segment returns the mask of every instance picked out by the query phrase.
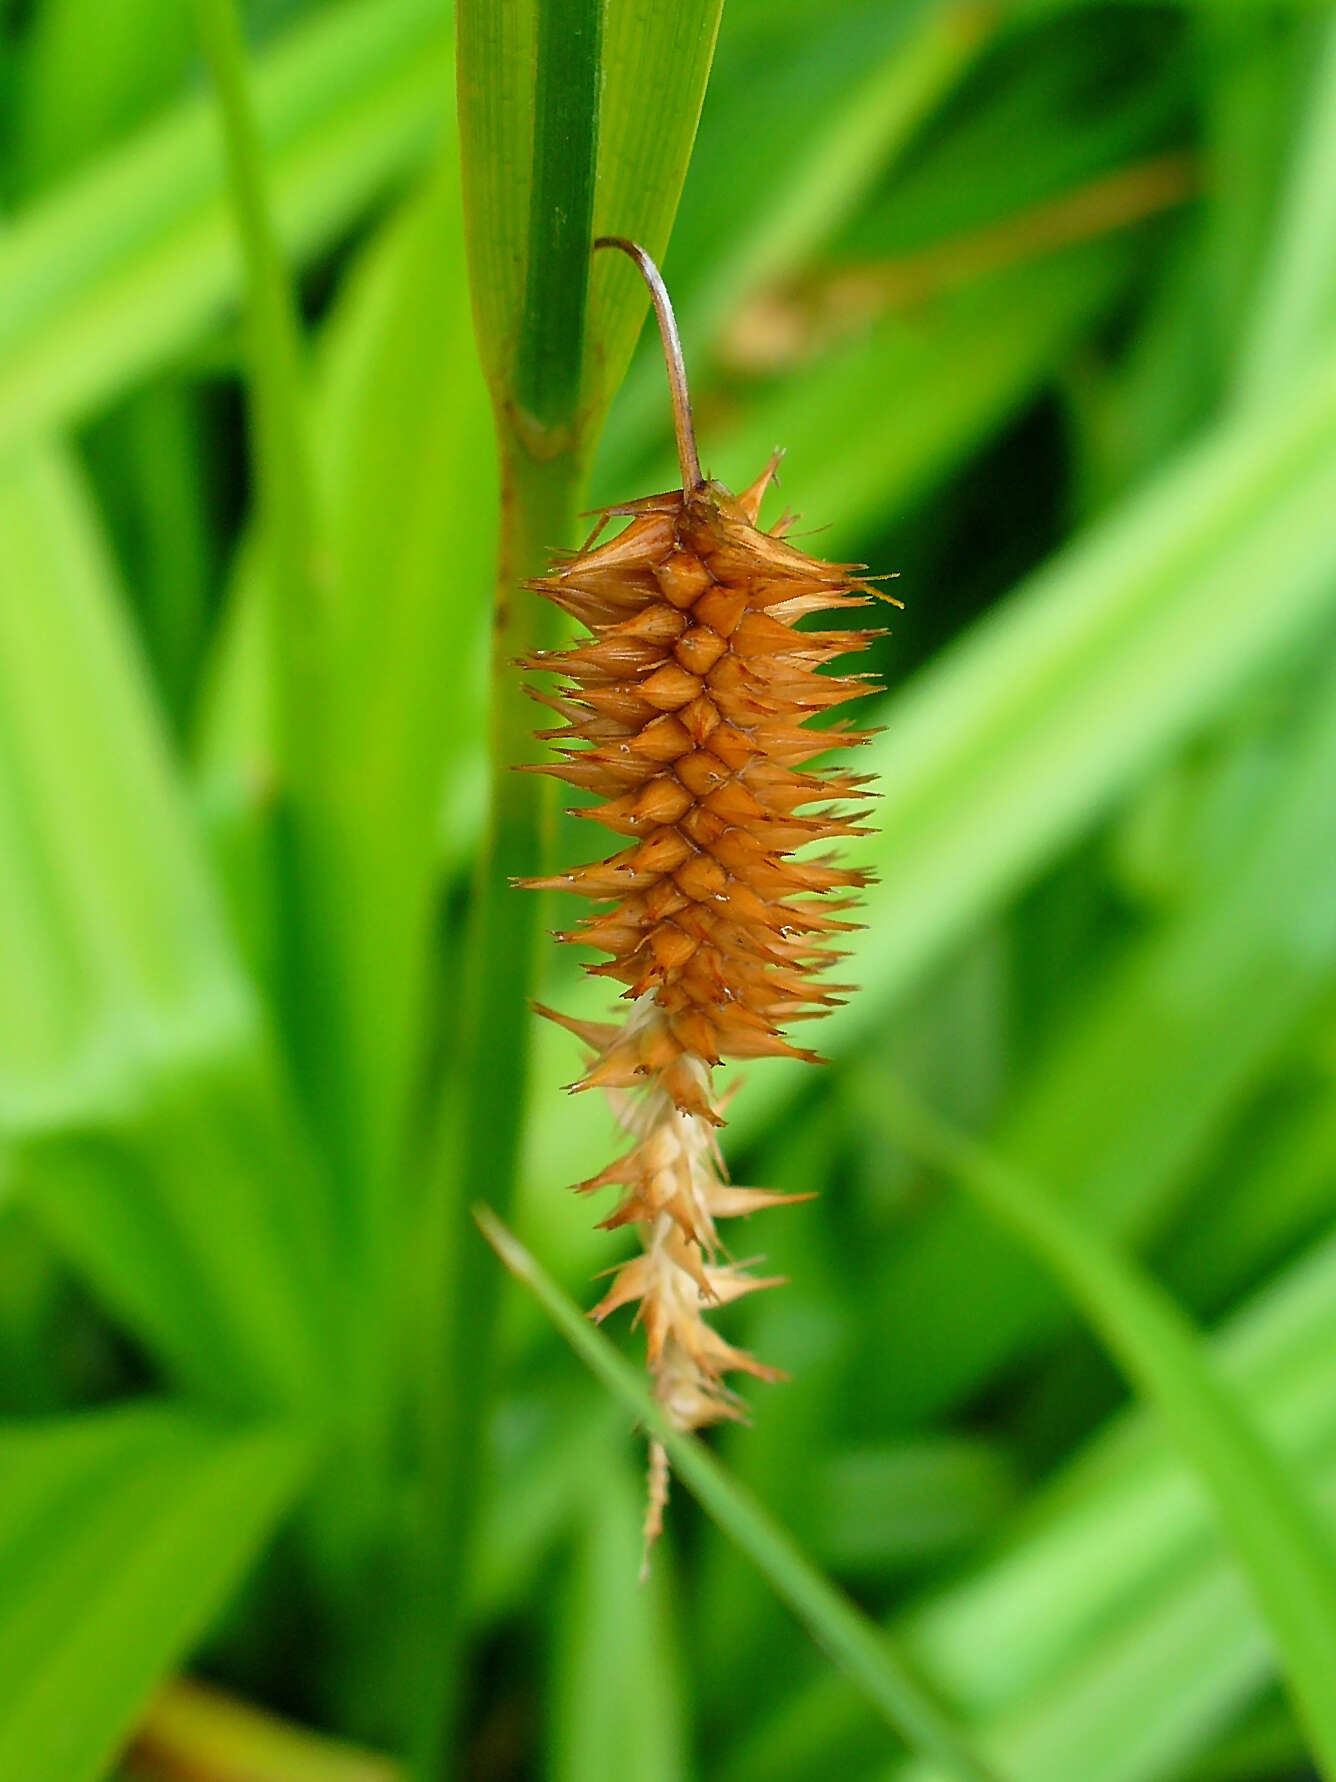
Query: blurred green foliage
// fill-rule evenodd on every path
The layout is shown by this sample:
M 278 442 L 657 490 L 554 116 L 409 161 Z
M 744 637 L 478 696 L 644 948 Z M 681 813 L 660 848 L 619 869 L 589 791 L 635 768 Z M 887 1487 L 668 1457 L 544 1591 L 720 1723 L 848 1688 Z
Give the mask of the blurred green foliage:
M 649 1587 L 636 1589 L 640 1454 L 626 1414 L 579 1370 L 528 1293 L 508 1288 L 495 1346 L 471 1284 L 496 1266 L 465 1220 L 465 1104 L 489 1078 L 509 1095 L 495 1156 L 523 1140 L 517 1229 L 577 1301 L 618 1249 L 563 1187 L 607 1161 L 607 1110 L 558 1090 L 575 1072 L 568 1036 L 534 1032 L 530 1083 L 467 989 L 488 798 L 488 656 L 499 500 L 488 393 L 516 380 L 568 262 L 526 267 L 527 243 L 569 243 L 528 205 L 524 79 L 506 90 L 511 137 L 486 140 L 489 89 L 465 104 L 466 229 L 445 0 L 262 0 L 243 8 L 265 201 L 295 288 L 318 701 L 284 708 L 284 560 L 245 407 L 262 382 L 209 69 L 187 0 L 39 0 L 3 8 L 0 370 L 0 1774 L 6 1782 L 84 1782 L 113 1773 L 158 1684 L 185 1664 L 323 1736 L 245 1759 L 314 1782 L 395 1774 L 351 1745 L 421 1758 L 438 1658 L 463 1700 L 450 1772 L 571 1782 L 937 1782 L 809 1640 L 742 1552 L 679 1491 Z M 714 1445 L 727 1471 L 872 1618 L 1005 1782 L 1284 1782 L 1321 1764 L 1282 1693 L 1326 1636 L 1260 1609 L 1248 1582 L 1336 1526 L 1336 150 L 1336 14 L 1298 1 L 729 0 L 664 270 L 679 307 L 706 467 L 736 486 L 785 445 L 784 493 L 831 554 L 897 573 L 906 608 L 877 652 L 878 877 L 847 972 L 863 989 L 824 1026 L 825 1069 L 756 1066 L 729 1111 L 733 1175 L 820 1199 L 764 1217 L 754 1240 L 790 1285 L 728 1314 L 729 1326 L 793 1375 Z M 666 244 L 716 16 L 710 4 L 606 0 L 599 130 L 583 144 L 593 226 Z M 652 338 L 620 377 L 645 300 L 609 255 L 560 312 L 586 343 L 563 383 L 574 454 L 597 502 L 672 484 L 672 426 Z M 556 0 L 502 0 L 496 66 L 522 73 L 571 16 Z M 478 1507 L 431 1450 L 473 1406 Z M 174 1732 L 231 1782 L 226 1727 L 184 1710 Z M 597 1013 L 603 993 L 551 956 L 551 1000 Z M 136 1781 L 186 1773 L 148 1736 L 125 1761 Z M 1146 1287 L 1136 1256 L 1205 1331 L 1202 1345 Z M 1284 1599 L 1296 1615 L 1321 1598 L 1326 1551 Z M 550 847 L 585 858 L 589 826 L 557 819 Z M 1140 1404 L 1108 1361 L 1106 1340 L 1154 1402 Z

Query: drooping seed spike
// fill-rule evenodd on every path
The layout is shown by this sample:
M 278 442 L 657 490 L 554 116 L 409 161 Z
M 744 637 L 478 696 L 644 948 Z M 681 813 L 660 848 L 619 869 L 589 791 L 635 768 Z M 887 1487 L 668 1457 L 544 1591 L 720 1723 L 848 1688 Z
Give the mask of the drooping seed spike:
M 717 1142 L 725 1105 L 712 1080 L 721 1059 L 820 1059 L 787 1031 L 838 1006 L 853 987 L 823 980 L 868 874 L 810 846 L 867 834 L 868 775 L 822 765 L 828 752 L 863 744 L 874 732 L 840 720 L 815 730 L 808 721 L 877 690 L 868 675 L 837 671 L 839 659 L 868 648 L 878 634 L 831 618 L 824 629 L 798 629 L 816 614 L 836 615 L 888 598 L 852 564 L 823 563 L 786 536 L 788 517 L 763 530 L 760 511 L 780 454 L 739 497 L 701 474 L 680 342 L 664 283 L 643 248 L 616 236 L 598 242 L 629 255 L 649 285 L 667 362 L 682 488 L 601 509 L 584 549 L 558 555 L 548 576 L 527 585 L 583 626 L 583 640 L 529 657 L 525 669 L 556 680 L 533 695 L 563 723 L 547 732 L 558 758 L 534 766 L 591 799 L 574 811 L 619 838 L 613 853 L 531 882 L 535 888 L 578 893 L 598 907 L 557 939 L 602 955 L 584 969 L 619 986 L 630 1007 L 621 1022 L 586 1021 L 540 1009 L 582 1041 L 588 1059 L 574 1090 L 604 1089 L 632 1146 L 576 1189 L 583 1194 L 614 1187 L 619 1198 L 600 1223 L 609 1232 L 635 1227 L 642 1247 L 617 1267 L 593 1318 L 635 1305 L 659 1404 L 680 1429 L 743 1418 L 726 1376 L 783 1377 L 710 1326 L 710 1309 L 780 1282 L 728 1258 L 715 1223 L 811 1197 L 728 1184 Z M 667 1457 L 653 1447 L 646 1542 L 657 1535 L 667 1494 Z

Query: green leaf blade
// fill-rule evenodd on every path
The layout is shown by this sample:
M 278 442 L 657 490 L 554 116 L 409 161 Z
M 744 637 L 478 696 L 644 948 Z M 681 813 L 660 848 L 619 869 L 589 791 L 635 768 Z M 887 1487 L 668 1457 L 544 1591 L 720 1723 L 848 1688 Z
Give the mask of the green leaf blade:
M 805 1558 L 789 1536 L 740 1485 L 736 1484 L 698 1439 L 673 1427 L 652 1397 L 644 1379 L 588 1321 L 493 1214 L 481 1206 L 474 1211 L 480 1229 L 510 1272 L 533 1294 L 572 1349 L 601 1382 L 666 1449 L 677 1472 L 724 1531 L 743 1550 L 833 1660 L 891 1726 L 963 1782 L 996 1782 L 995 1772 L 975 1751 L 969 1737 L 894 1647 Z
M 18 216 L 0 244 L 0 449 L 81 418 L 209 332 L 239 293 L 240 284 L 214 121 L 203 98 L 186 102 Z M 428 156 L 440 128 L 441 92 L 447 78 L 445 16 L 440 0 L 349 0 L 337 10 L 300 28 L 261 61 L 257 79 L 258 112 L 272 159 L 279 235 L 289 250 L 303 257 L 338 233 L 384 186 Z
M 326 1394 L 333 1300 L 332 1235 L 318 1177 L 288 1100 L 263 1013 L 234 953 L 120 607 L 120 594 L 85 486 L 71 460 L 54 453 L 11 459 L 0 483 L 0 690 L 0 829 L 12 843 L 0 892 L 0 960 L 19 959 L 0 1024 L 0 1139 L 14 1161 L 14 1182 L 40 1223 L 177 1374 L 216 1402 L 312 1405 Z
M 893 1121 L 914 1153 L 943 1167 L 1051 1270 L 1140 1391 L 1160 1410 L 1171 1438 L 1180 1446 L 1213 1503 L 1225 1536 L 1267 1618 L 1282 1669 L 1308 1730 L 1323 1774 L 1336 1777 L 1336 1702 L 1329 1683 L 1336 1671 L 1336 1549 L 1303 1486 L 1294 1484 L 1271 1446 L 1205 1356 L 1187 1319 L 1164 1292 L 1063 1208 L 1046 1190 L 954 1131 L 902 1093 L 897 1099 Z
M 113 1411 L 47 1425 L 0 1429 L 5 1482 L 0 1498 L 0 1769 L 15 1782 L 95 1782 L 131 1731 L 151 1692 L 170 1667 L 182 1661 L 233 1590 L 302 1484 L 311 1458 L 307 1443 L 281 1428 L 229 1434 L 169 1408 Z

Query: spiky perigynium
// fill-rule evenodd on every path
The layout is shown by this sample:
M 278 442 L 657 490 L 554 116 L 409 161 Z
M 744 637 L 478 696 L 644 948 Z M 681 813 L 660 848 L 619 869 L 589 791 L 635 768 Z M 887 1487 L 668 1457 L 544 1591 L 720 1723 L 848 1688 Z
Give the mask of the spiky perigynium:
M 740 1414 L 724 1376 L 736 1369 L 770 1380 L 777 1374 L 719 1336 L 705 1320 L 706 1310 L 773 1283 L 724 1258 L 715 1221 L 797 1198 L 728 1184 L 715 1137 L 723 1118 L 710 1079 L 721 1058 L 817 1057 L 784 1037 L 788 1023 L 825 1012 L 848 986 L 824 986 L 818 974 L 834 957 L 829 938 L 853 926 L 843 916 L 868 875 L 825 858 L 798 858 L 809 844 L 866 833 L 846 802 L 859 796 L 864 777 L 812 768 L 814 757 L 867 737 L 845 726 L 809 731 L 806 719 L 873 691 L 866 677 L 819 672 L 876 634 L 857 630 L 797 631 L 797 622 L 812 613 L 866 606 L 876 593 L 847 566 L 822 563 L 784 540 L 785 520 L 765 532 L 757 521 L 776 462 L 739 498 L 699 476 L 683 384 L 674 383 L 684 488 L 605 510 L 630 522 L 611 542 L 563 557 L 532 588 L 584 625 L 590 641 L 528 658 L 524 665 L 564 677 L 558 691 L 534 693 L 565 721 L 539 735 L 557 741 L 562 761 L 537 767 L 599 800 L 579 810 L 628 842 L 599 863 L 530 884 L 591 897 L 602 908 L 561 938 L 609 955 L 589 970 L 622 983 L 632 1007 L 622 1024 L 583 1022 L 543 1009 L 587 1044 L 593 1059 L 577 1087 L 606 1089 L 633 1148 L 579 1189 L 618 1184 L 624 1193 L 604 1227 L 636 1224 L 643 1246 L 617 1273 L 594 1318 L 637 1301 L 657 1396 L 674 1423 L 689 1430 Z M 654 1449 L 648 1538 L 658 1533 L 666 1486 L 666 1461 Z M 666 348 L 681 361 L 661 285 L 651 280 Z

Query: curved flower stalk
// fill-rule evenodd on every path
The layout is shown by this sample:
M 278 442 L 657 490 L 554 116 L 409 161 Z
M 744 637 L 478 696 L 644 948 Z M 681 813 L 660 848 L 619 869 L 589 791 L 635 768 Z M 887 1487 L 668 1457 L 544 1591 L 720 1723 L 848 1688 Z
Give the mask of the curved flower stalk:
M 589 896 L 600 908 L 561 938 L 609 955 L 588 970 L 622 983 L 630 1008 L 623 1022 L 589 1022 L 541 1009 L 584 1041 L 592 1057 L 576 1088 L 606 1090 L 632 1147 L 578 1190 L 617 1185 L 624 1192 L 603 1228 L 635 1225 L 642 1247 L 615 1275 L 593 1318 L 636 1303 L 658 1398 L 676 1425 L 689 1430 L 741 1415 L 741 1402 L 725 1380 L 734 1371 L 773 1381 L 779 1373 L 723 1339 L 706 1319 L 710 1309 L 777 1282 L 731 1260 L 718 1237 L 718 1221 L 801 1198 L 728 1183 L 716 1136 L 724 1120 L 711 1075 L 722 1058 L 817 1057 L 784 1036 L 788 1024 L 825 1012 L 850 987 L 823 983 L 833 937 L 853 927 L 846 914 L 868 874 L 827 857 L 798 856 L 810 844 L 867 833 L 848 801 L 864 796 L 865 776 L 810 766 L 834 745 L 858 744 L 870 735 L 842 725 L 809 731 L 808 718 L 874 691 L 867 676 L 820 672 L 876 635 L 875 631 L 795 629 L 808 614 L 867 606 L 878 594 L 847 565 L 824 564 L 785 541 L 788 517 L 763 531 L 758 514 L 778 459 L 738 498 L 700 474 L 677 332 L 661 278 L 642 248 L 609 238 L 637 261 L 653 294 L 672 386 L 683 488 L 604 510 L 593 540 L 529 586 L 579 621 L 591 637 L 574 648 L 537 653 L 522 664 L 563 677 L 557 691 L 530 691 L 564 721 L 539 735 L 556 741 L 562 760 L 534 768 L 595 796 L 578 812 L 628 840 L 620 851 L 587 867 L 529 884 Z M 653 1446 L 646 1546 L 659 1534 L 667 1489 L 667 1457 Z M 613 517 L 629 522 L 609 543 L 593 542 Z

